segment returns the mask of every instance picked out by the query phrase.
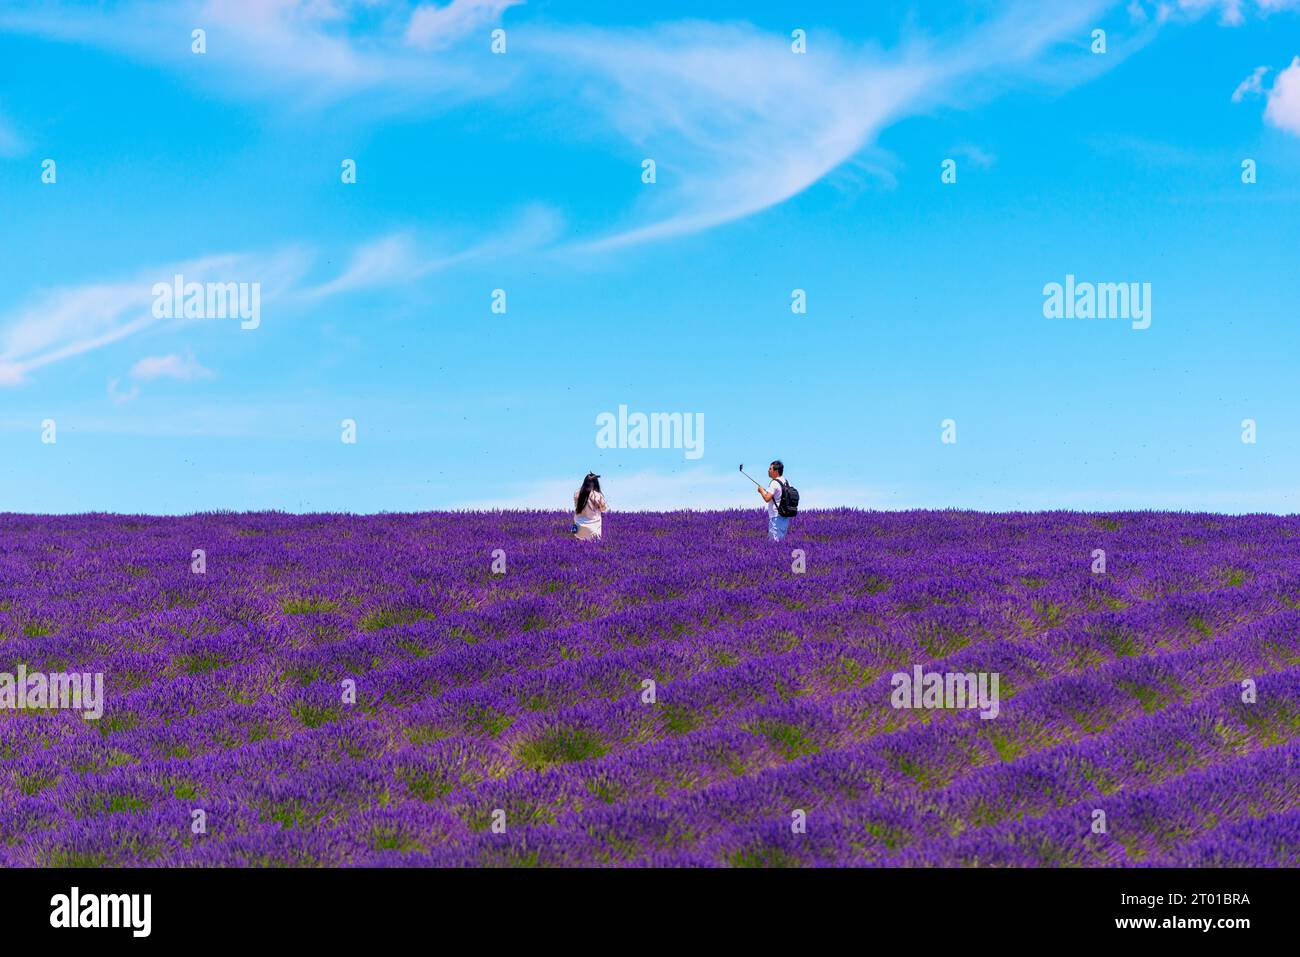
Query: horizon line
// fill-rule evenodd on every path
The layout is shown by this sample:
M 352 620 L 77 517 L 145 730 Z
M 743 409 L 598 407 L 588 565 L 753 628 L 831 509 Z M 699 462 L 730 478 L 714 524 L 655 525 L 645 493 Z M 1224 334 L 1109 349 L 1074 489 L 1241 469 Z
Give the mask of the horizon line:
M 368 511 L 300 511 L 272 508 L 238 510 L 224 508 L 183 512 L 129 512 L 107 511 L 51 512 L 0 511 L 0 520 L 12 518 L 78 518 L 99 517 L 160 519 L 214 516 L 250 516 L 277 515 L 301 517 L 460 516 L 473 515 L 572 516 L 572 511 L 561 509 L 502 507 L 488 508 L 401 509 Z M 960 506 L 926 507 L 889 507 L 881 508 L 843 505 L 807 509 L 795 517 L 836 512 L 858 512 L 866 514 L 951 513 L 994 516 L 1045 515 L 1071 514 L 1104 516 L 1141 514 L 1198 515 L 1232 518 L 1264 516 L 1280 518 L 1300 517 L 1300 512 L 1252 511 L 1230 512 L 1176 508 L 1135 507 L 1103 510 L 1067 508 L 1030 509 L 982 509 Z M 740 514 L 753 516 L 762 514 L 762 507 L 735 506 L 717 508 L 627 509 L 611 514 L 646 516 L 708 514 Z

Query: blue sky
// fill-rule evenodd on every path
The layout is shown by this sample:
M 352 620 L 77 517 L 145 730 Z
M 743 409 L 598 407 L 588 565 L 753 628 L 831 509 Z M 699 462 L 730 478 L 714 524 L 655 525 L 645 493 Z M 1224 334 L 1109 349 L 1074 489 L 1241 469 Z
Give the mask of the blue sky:
M 613 508 L 758 506 L 736 463 L 756 473 L 781 456 L 807 507 L 1150 508 L 1296 512 L 1300 410 L 1294 387 L 1300 332 L 1300 2 L 758 4 L 628 4 L 455 0 L 451 3 L 217 2 L 4 5 L 0 26 L 0 511 L 177 513 L 220 508 L 371 511 L 477 507 L 562 507 L 587 469 L 600 471 Z M 1151 283 L 1151 322 L 1045 318 L 1043 287 L 1070 274 L 1082 281 Z M 233 318 L 157 319 L 154 286 L 180 273 L 193 281 L 259 284 L 261 324 L 246 330 Z M 597 448 L 596 417 L 619 409 L 704 416 L 703 456 L 689 460 L 681 449 Z M 791 313 L 792 290 L 806 290 L 807 313 Z M 1242 160 L 1255 160 L 1257 183 L 1242 183 Z M 643 159 L 656 160 L 656 183 L 642 183 Z M 356 161 L 357 182 L 341 182 L 343 160 Z M 957 182 L 941 182 L 943 160 L 956 161 Z M 341 441 L 343 419 L 356 421 L 356 443 Z M 955 420 L 957 442 L 941 442 L 943 420 Z M 192 52 L 193 29 L 205 30 L 206 53 Z M 495 289 L 505 290 L 506 314 L 491 312 Z M 1256 442 L 1242 442 L 1242 420 L 1256 422 Z M 791 50 L 793 30 L 805 31 L 806 53 Z M 1094 29 L 1105 30 L 1106 52 L 1092 52 Z

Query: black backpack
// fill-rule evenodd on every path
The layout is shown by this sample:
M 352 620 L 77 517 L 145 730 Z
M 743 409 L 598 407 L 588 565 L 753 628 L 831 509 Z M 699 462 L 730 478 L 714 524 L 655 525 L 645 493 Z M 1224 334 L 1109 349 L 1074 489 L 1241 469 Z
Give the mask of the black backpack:
M 794 517 L 797 513 L 800 499 L 799 492 L 786 480 L 782 479 L 783 490 L 778 505 L 777 514 L 782 517 Z

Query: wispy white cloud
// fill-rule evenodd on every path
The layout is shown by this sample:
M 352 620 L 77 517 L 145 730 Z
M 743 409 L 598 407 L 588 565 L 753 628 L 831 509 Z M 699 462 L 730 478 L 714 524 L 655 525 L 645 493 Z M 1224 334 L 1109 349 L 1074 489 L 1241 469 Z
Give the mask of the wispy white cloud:
M 368 3 L 343 0 L 213 0 L 160 4 L 136 0 L 115 6 L 112 13 L 70 5 L 52 9 L 24 4 L 0 13 L 0 28 L 106 46 L 192 76 L 220 75 L 219 90 L 279 95 L 292 84 L 300 95 L 285 102 L 319 104 L 365 95 L 368 112 L 487 98 L 511 89 L 516 99 L 542 98 L 592 137 L 610 139 L 615 150 L 657 160 L 660 180 L 633 209 L 579 249 L 610 248 L 697 232 L 755 214 L 796 195 L 870 148 L 877 133 L 895 119 L 962 99 L 974 79 L 1025 72 L 1036 82 L 1042 77 L 1038 59 L 1055 47 L 1075 48 L 1109 0 L 1083 0 L 1066 5 L 1004 0 L 981 22 L 961 35 L 911 40 L 890 52 L 840 41 L 831 31 L 812 31 L 806 54 L 792 52 L 790 37 L 741 23 L 681 22 L 634 28 L 538 25 L 524 21 L 509 54 L 484 67 L 485 43 L 467 51 L 472 34 L 517 5 L 513 0 L 455 0 L 443 5 L 401 3 L 379 9 Z M 418 270 L 422 255 L 402 237 L 368 251 L 346 282 L 362 282 L 373 272 Z M 188 50 L 189 29 L 198 23 L 209 31 L 204 64 Z M 1064 73 L 1083 78 L 1120 58 L 1114 55 L 1074 65 Z M 418 48 L 438 47 L 437 57 Z
M 694 232 L 745 217 L 796 195 L 864 147 L 869 137 L 906 103 L 920 96 L 936 75 L 936 65 L 923 60 L 890 63 L 859 58 L 837 49 L 829 36 L 807 54 L 793 54 L 788 39 L 745 25 L 672 24 L 642 32 L 584 29 L 549 33 L 533 40 L 578 76 L 586 99 L 606 124 L 656 162 L 658 183 L 649 188 L 635 224 L 599 239 L 592 248 L 612 248 Z
M 352 252 L 348 266 L 331 280 L 307 282 L 318 252 L 304 245 L 292 245 L 267 252 L 224 254 L 148 268 L 124 279 L 63 287 L 41 294 L 28 303 L 0 317 L 0 387 L 21 385 L 36 369 L 120 342 L 150 329 L 219 320 L 161 319 L 154 315 L 154 284 L 171 284 L 177 274 L 187 283 L 259 283 L 262 312 L 270 303 L 288 314 L 305 304 L 352 291 L 413 284 L 431 274 L 476 260 L 496 260 L 543 247 L 554 239 L 563 224 L 557 214 L 544 206 L 530 206 L 501 230 L 455 250 L 448 242 L 399 233 L 363 244 Z M 176 355 L 141 359 L 129 373 L 135 383 L 163 377 L 194 378 L 207 370 Z M 118 400 L 135 397 L 111 384 L 109 394 Z
M 304 295 L 310 298 L 319 298 L 416 278 L 425 268 L 428 262 L 418 254 L 412 235 L 408 231 L 389 235 L 365 243 L 355 250 L 348 264 L 338 276 L 306 291 Z
M 1145 20 L 1152 12 L 1158 22 L 1182 19 L 1198 19 L 1208 14 L 1216 14 L 1223 25 L 1235 27 L 1243 25 L 1251 15 L 1267 16 L 1286 11 L 1300 10 L 1300 0 L 1151 0 L 1147 2 L 1133 0 L 1129 8 L 1134 17 Z
M 891 53 L 844 44 L 830 34 L 810 36 L 806 54 L 794 53 L 790 38 L 743 24 L 677 23 L 639 30 L 569 29 L 532 34 L 529 40 L 572 74 L 577 88 L 603 127 L 617 132 L 657 165 L 657 183 L 643 187 L 643 199 L 630 225 L 580 245 L 583 250 L 609 249 L 696 232 L 752 215 L 797 195 L 870 147 L 877 133 L 895 120 L 960 100 L 962 84 L 977 76 L 990 82 L 1031 65 L 1049 49 L 1085 32 L 1105 2 L 1064 6 L 1010 3 L 999 16 L 959 39 L 916 40 Z
M 15 0 L 0 9 L 0 30 L 104 48 L 146 63 L 164 66 L 190 82 L 205 83 L 226 96 L 274 96 L 281 102 L 311 109 L 365 93 L 370 111 L 379 112 L 482 95 L 509 81 L 511 65 L 504 63 L 487 75 L 471 69 L 468 59 L 445 49 L 435 58 L 413 43 L 422 38 L 463 39 L 466 31 L 489 21 L 512 3 L 501 0 L 455 0 L 443 9 L 403 2 L 383 7 L 367 0 L 126 0 L 106 8 L 51 0 Z M 198 55 L 191 50 L 191 30 L 206 31 L 206 52 Z
M 429 4 L 420 5 L 412 13 L 405 32 L 407 42 L 422 49 L 440 49 L 448 46 L 483 26 L 498 22 L 505 11 L 511 7 L 521 5 L 525 0 L 452 0 L 444 6 Z
M 555 210 L 540 205 L 526 207 L 513 222 L 489 237 L 459 250 L 448 250 L 446 241 L 419 237 L 408 231 L 387 235 L 360 246 L 339 275 L 303 292 L 304 298 L 313 299 L 383 286 L 393 286 L 417 281 L 431 274 L 477 260 L 489 260 L 541 249 L 554 240 L 563 228 L 563 220 Z
M 1263 93 L 1262 80 L 1269 70 L 1269 66 L 1260 66 L 1255 69 L 1252 74 L 1240 83 L 1234 91 L 1231 98 L 1232 102 L 1239 103 L 1248 95 L 1257 95 Z
M 35 369 L 107 346 L 161 324 L 182 321 L 157 319 L 153 314 L 153 284 L 170 281 L 178 273 L 195 282 L 260 282 L 264 302 L 273 300 L 297 282 L 306 264 L 302 249 L 290 248 L 269 254 L 222 254 L 145 270 L 128 279 L 61 288 L 41 295 L 0 320 L 0 385 L 18 385 Z
M 130 402 L 137 398 L 141 391 L 138 383 L 134 383 L 128 388 L 122 388 L 120 376 L 109 380 L 107 387 L 107 392 L 110 399 L 116 404 L 122 405 Z
M 366 0 L 187 0 L 170 4 L 130 0 L 111 9 L 20 4 L 0 12 L 0 28 L 112 48 L 192 77 L 220 76 L 218 89 L 319 105 L 364 97 L 368 114 L 492 98 L 509 91 L 515 104 L 535 98 L 564 113 L 571 131 L 603 141 L 632 164 L 651 157 L 658 165 L 658 183 L 639 189 L 639 199 L 571 248 L 583 253 L 690 234 L 755 215 L 860 162 L 882 130 L 902 117 L 967 102 L 1007 83 L 1066 87 L 1114 66 L 1158 31 L 1156 24 L 1099 58 L 1087 53 L 1088 32 L 1115 5 L 1113 0 L 1079 0 L 1066 5 L 1003 0 L 938 36 L 911 36 L 892 50 L 841 41 L 832 31 L 811 31 L 805 54 L 792 51 L 790 36 L 742 23 L 680 22 L 633 28 L 521 23 L 509 56 L 491 57 L 472 37 L 518 4 L 516 0 L 452 0 L 445 4 L 402 2 L 380 8 Z M 439 267 L 415 235 L 395 234 L 359 252 L 348 271 L 317 293 L 339 292 Z M 1194 19 L 1216 9 L 1229 20 L 1245 11 L 1269 14 L 1300 5 L 1298 0 L 1161 0 L 1152 7 L 1157 20 Z M 208 52 L 202 59 L 189 52 L 189 30 L 198 23 L 208 30 Z M 1147 6 L 1134 0 L 1129 7 L 1135 21 L 1147 18 Z M 887 161 L 861 167 L 890 177 Z M 992 158 L 980 149 L 967 157 L 979 166 Z

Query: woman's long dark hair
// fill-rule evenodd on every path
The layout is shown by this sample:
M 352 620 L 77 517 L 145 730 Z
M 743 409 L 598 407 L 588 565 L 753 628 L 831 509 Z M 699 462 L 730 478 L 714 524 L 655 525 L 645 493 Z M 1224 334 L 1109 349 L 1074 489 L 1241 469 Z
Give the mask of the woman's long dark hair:
M 599 477 L 594 473 L 588 472 L 584 480 L 578 496 L 575 512 L 579 514 L 584 510 L 592 491 L 601 492 Z

